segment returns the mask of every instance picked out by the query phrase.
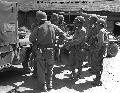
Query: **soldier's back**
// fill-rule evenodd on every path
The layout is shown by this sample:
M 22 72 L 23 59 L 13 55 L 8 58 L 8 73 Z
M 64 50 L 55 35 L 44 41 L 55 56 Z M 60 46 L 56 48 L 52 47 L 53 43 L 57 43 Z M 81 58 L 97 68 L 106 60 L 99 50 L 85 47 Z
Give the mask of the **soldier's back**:
M 44 24 L 41 25 L 41 26 L 38 26 L 38 41 L 41 45 L 52 45 L 53 44 L 53 39 L 55 39 L 55 31 L 53 25 L 50 22 L 45 22 Z M 42 40 L 40 40 L 41 38 L 39 38 L 40 37 L 42 36 Z M 39 41 L 41 41 L 40 43 Z

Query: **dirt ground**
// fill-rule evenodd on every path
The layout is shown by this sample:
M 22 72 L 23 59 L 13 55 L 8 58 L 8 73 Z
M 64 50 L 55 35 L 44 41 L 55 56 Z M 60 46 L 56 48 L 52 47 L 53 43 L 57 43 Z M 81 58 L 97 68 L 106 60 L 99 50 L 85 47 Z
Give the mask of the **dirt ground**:
M 71 72 L 66 68 L 64 67 L 59 67 L 55 66 L 54 68 L 53 83 L 53 89 L 47 93 L 82 93 L 116 93 L 120 93 L 120 58 L 120 52 L 119 52 L 116 57 L 110 58 L 105 58 L 103 63 L 104 67 L 102 76 L 101 81 L 103 82 L 102 86 L 95 86 L 91 85 L 91 82 L 93 82 L 93 78 L 95 78 L 95 76 L 89 73 L 88 70 L 90 68 L 84 67 L 82 70 L 82 75 L 81 79 L 77 80 L 73 80 L 69 79 L 69 76 Z M 11 70 L 0 73 L 0 93 L 5 93 L 10 90 L 12 89 L 16 89 L 16 90 L 21 92 L 22 93 L 41 93 L 40 91 L 40 87 L 37 80 L 32 77 L 31 78 L 32 73 L 28 74 L 24 73 L 22 69 L 22 67 L 20 64 L 19 66 L 17 65 Z M 83 63 L 86 64 L 86 62 Z

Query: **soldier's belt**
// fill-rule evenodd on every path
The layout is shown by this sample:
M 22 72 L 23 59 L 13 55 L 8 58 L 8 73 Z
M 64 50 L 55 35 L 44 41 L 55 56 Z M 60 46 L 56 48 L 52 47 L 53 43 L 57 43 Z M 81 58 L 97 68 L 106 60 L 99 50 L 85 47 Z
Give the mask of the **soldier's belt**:
M 38 50 L 43 50 L 41 51 L 49 50 L 53 50 L 53 48 L 38 48 Z
M 38 48 L 40 49 L 37 49 L 36 53 L 38 58 L 43 59 L 51 59 L 52 57 L 53 55 L 54 57 L 54 49 L 52 48 L 42 48 L 44 49 Z
M 54 44 L 50 44 L 44 45 L 38 44 L 37 47 L 41 49 L 45 49 L 48 48 L 46 49 L 53 48 L 56 46 Z

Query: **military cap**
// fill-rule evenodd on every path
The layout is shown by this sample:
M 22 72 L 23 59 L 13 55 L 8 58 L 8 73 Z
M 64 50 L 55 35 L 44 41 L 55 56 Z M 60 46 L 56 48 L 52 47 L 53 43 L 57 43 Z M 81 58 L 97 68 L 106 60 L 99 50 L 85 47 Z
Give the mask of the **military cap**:
M 39 17 L 41 21 L 42 20 L 47 20 L 47 14 L 46 13 L 39 10 L 39 11 L 36 12 L 36 17 Z
M 77 16 L 74 20 L 75 21 L 84 23 L 83 22 L 85 21 L 84 17 L 80 16 Z

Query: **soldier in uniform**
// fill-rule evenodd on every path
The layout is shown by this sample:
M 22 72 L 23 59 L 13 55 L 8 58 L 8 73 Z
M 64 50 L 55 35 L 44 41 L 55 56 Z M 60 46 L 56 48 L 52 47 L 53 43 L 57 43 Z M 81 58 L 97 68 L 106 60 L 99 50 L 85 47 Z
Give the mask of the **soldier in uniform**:
M 37 64 L 35 60 L 34 62 L 34 59 L 36 55 L 36 53 L 34 51 L 35 46 L 30 45 L 30 47 L 26 47 L 25 50 L 25 54 L 23 55 L 24 57 L 24 59 L 22 63 L 24 70 L 24 71 L 29 72 L 31 72 L 30 68 L 29 70 L 28 62 L 30 62 L 30 65 L 33 66 L 33 72 L 32 76 L 35 78 L 37 78 Z M 32 33 L 33 32 L 35 27 L 36 27 L 41 24 L 38 22 L 39 18 L 39 16 L 38 18 L 36 14 L 35 22 L 31 25 L 31 29 L 30 32 Z M 31 56 L 31 54 L 32 54 L 32 55 Z
M 37 62 L 35 60 L 36 55 L 36 51 L 33 50 L 36 50 L 36 46 L 32 46 L 31 44 L 29 52 L 31 49 L 31 54 L 32 52 L 30 59 L 30 61 L 33 66 L 33 72 L 32 77 L 37 78 Z M 36 11 L 36 16 L 35 21 L 31 26 L 31 35 L 33 31 L 34 31 L 35 27 L 42 25 L 41 24 L 39 21 L 39 13 L 38 15 Z
M 67 25 L 64 20 L 64 16 L 63 15 L 59 15 L 58 22 L 58 27 L 65 33 L 66 33 L 67 36 L 70 36 L 68 34 L 68 30 Z M 59 47 L 59 52 L 60 50 L 59 54 L 58 59 L 59 57 L 59 62 L 62 62 L 62 58 L 64 62 L 68 57 L 69 53 L 69 52 L 64 46 L 63 44 L 63 47 Z
M 97 75 L 96 76 L 96 78 L 95 78 L 93 83 L 91 84 L 96 85 L 101 85 L 101 80 L 100 82 L 102 72 L 103 70 L 103 60 L 104 56 L 103 56 L 105 53 L 106 49 L 106 45 L 108 41 L 107 38 L 107 33 L 106 29 L 104 29 L 106 25 L 105 21 L 103 19 L 99 19 L 97 22 L 96 26 L 98 34 L 96 36 L 97 40 L 98 38 L 96 50 L 95 48 L 93 49 L 97 51 L 94 51 L 92 58 L 92 64 L 91 65 L 93 69 L 93 74 Z
M 75 32 L 73 36 L 73 39 L 72 40 L 68 42 L 70 47 L 70 52 L 69 59 L 70 65 L 72 68 L 72 73 L 73 71 L 72 76 L 74 78 L 80 78 L 80 75 L 82 70 L 82 66 L 84 58 L 84 53 L 83 49 L 85 42 L 84 43 L 86 36 L 86 30 L 83 26 L 83 24 L 85 21 L 84 17 L 81 16 L 77 16 L 74 21 L 75 28 L 76 26 Z M 75 69 L 78 69 L 78 74 L 75 73 Z
M 65 29 L 61 28 L 63 26 L 60 26 L 60 21 L 64 19 L 63 17 L 59 17 L 59 15 L 55 13 L 54 12 L 51 16 L 50 22 L 55 25 L 59 27 L 63 32 L 64 30 Z M 59 39 L 57 34 L 56 33 L 55 44 L 56 42 L 56 47 L 54 48 L 55 50 L 55 54 L 54 58 L 55 56 L 55 61 L 59 61 L 59 46 L 61 42 L 62 40 L 63 42 L 63 37 L 59 37 Z
M 34 59 L 35 54 L 33 46 L 30 45 L 30 47 L 26 47 L 22 49 L 24 49 L 24 51 L 22 51 L 22 55 L 20 56 L 22 56 L 20 60 L 23 58 L 22 62 L 23 68 L 24 71 L 28 73 L 32 72 L 31 71 L 29 68 L 28 62 L 29 64 L 30 62 L 30 66 L 32 66 L 31 64 L 33 63 L 33 70 L 34 68 L 32 76 L 35 78 L 37 77 L 37 73 L 36 75 L 37 71 L 36 66 L 36 62 L 33 61 Z M 30 32 L 32 33 L 34 29 L 37 25 L 41 25 L 37 22 L 37 16 L 35 20 L 35 21 L 31 26 Z M 31 55 L 32 53 L 32 57 Z
M 51 17 L 50 22 L 55 25 L 58 26 L 58 21 L 59 15 L 56 13 L 52 13 Z
M 91 45 L 88 43 L 92 41 L 91 40 L 90 38 L 96 34 L 96 29 L 95 24 L 96 26 L 96 20 L 97 22 L 98 18 L 96 15 L 92 15 L 89 17 L 89 21 L 87 27 L 87 31 L 86 29 L 87 33 L 87 37 L 86 42 L 89 44 L 87 45 Z M 88 51 L 87 55 L 88 53 L 88 64 L 86 64 L 86 66 L 90 66 L 91 62 L 91 58 L 92 52 Z M 89 71 L 93 70 L 91 69 L 93 68 L 89 69 Z
M 87 27 L 87 35 L 88 41 L 89 39 L 94 33 L 95 26 L 98 19 L 99 18 L 95 15 L 91 15 L 89 18 L 89 21 Z
M 63 31 L 67 33 L 67 29 L 68 31 L 67 26 L 67 25 L 64 20 L 64 16 L 63 15 L 59 15 L 58 22 L 58 27 Z
M 45 82 L 46 84 L 47 90 L 50 90 L 51 88 L 50 83 L 51 85 L 51 83 L 52 67 L 54 63 L 54 52 L 55 42 L 55 38 L 56 34 L 60 36 L 60 37 L 64 37 L 64 35 L 63 31 L 53 24 L 50 23 L 52 22 L 47 21 L 47 17 L 46 13 L 41 11 L 37 11 L 36 17 L 37 16 L 38 18 L 39 16 L 38 21 L 41 25 L 39 25 L 36 27 L 35 27 L 33 32 L 30 36 L 29 38 L 30 42 L 34 45 L 32 46 L 36 46 L 36 49 L 35 50 L 37 55 L 35 59 L 37 62 L 37 69 L 38 79 L 42 89 L 45 90 Z

